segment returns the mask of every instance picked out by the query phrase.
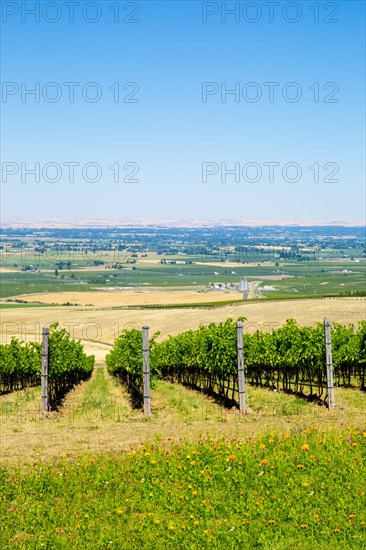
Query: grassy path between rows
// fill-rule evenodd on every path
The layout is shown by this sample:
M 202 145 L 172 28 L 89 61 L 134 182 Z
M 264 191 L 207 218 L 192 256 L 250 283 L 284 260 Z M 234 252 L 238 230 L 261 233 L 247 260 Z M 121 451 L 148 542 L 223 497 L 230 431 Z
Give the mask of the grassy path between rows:
M 358 390 L 336 388 L 335 392 L 337 407 L 331 414 L 325 408 L 292 395 L 248 386 L 247 395 L 251 414 L 241 416 L 236 408 L 228 409 L 218 404 L 210 397 L 182 386 L 159 380 L 152 392 L 152 418 L 145 419 L 142 412 L 131 407 L 129 397 L 119 382 L 110 376 L 105 366 L 96 366 L 90 380 L 80 384 L 67 395 L 60 410 L 43 416 L 40 412 L 40 387 L 0 396 L 0 421 L 1 435 L 0 460 L 4 463 L 18 462 L 22 464 L 28 464 L 35 460 L 53 459 L 85 452 L 102 452 L 127 450 L 148 440 L 157 441 L 167 439 L 195 439 L 201 436 L 251 437 L 274 430 L 293 433 L 315 423 L 330 428 L 342 425 L 358 427 L 366 425 L 366 393 Z
M 62 414 L 67 415 L 72 413 L 72 418 L 74 422 L 87 422 L 91 424 L 100 422 L 104 423 L 113 422 L 122 422 L 128 420 L 133 413 L 128 398 L 123 389 L 109 374 L 104 366 L 96 366 L 93 372 L 92 378 L 86 383 L 75 389 L 74 394 L 70 398 L 65 400 L 62 409 Z M 139 411 L 135 415 L 140 416 Z

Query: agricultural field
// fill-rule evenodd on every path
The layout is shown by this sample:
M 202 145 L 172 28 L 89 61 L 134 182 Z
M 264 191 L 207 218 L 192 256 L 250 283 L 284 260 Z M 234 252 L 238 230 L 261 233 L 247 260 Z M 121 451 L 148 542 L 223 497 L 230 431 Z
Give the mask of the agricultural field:
M 2 229 L 0 248 L 2 270 L 0 274 L 2 281 L 0 299 L 22 299 L 28 294 L 71 292 L 82 293 L 101 289 L 131 287 L 136 288 L 146 287 L 200 289 L 212 288 L 216 283 L 235 286 L 241 278 L 259 282 L 257 296 L 268 299 L 299 296 L 365 295 L 365 243 L 364 228 L 296 228 L 292 227 L 234 228 L 166 228 L 162 227 L 126 228 L 116 229 L 6 229 Z M 61 304 L 56 296 L 56 304 Z M 265 290 L 270 285 L 273 289 Z
M 246 267 L 240 264 L 234 269 L 225 267 L 225 263 L 220 266 L 213 267 L 208 264 L 200 265 L 193 264 L 175 265 L 154 264 L 146 266 L 138 264 L 135 268 L 114 269 L 80 270 L 70 269 L 55 276 L 54 271 L 46 270 L 22 272 L 18 271 L 9 271 L 1 273 L 1 298 L 19 297 L 28 294 L 63 292 L 88 292 L 100 289 L 133 287 L 132 288 L 154 287 L 167 288 L 197 288 L 202 290 L 217 283 L 238 284 L 240 278 L 247 277 L 249 281 L 259 281 L 264 285 L 272 284 L 275 290 L 271 292 L 262 291 L 267 298 L 279 297 L 309 296 L 350 295 L 357 292 L 365 294 L 365 261 L 361 260 L 355 265 L 350 266 L 350 262 L 338 263 L 330 262 L 323 268 L 316 263 L 305 265 L 283 264 L 280 269 L 273 264 L 250 265 Z

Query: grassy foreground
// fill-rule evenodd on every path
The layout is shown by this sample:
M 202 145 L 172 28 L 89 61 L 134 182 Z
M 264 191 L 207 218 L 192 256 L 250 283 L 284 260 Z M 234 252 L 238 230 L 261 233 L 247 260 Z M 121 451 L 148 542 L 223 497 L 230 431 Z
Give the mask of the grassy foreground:
M 315 425 L 287 434 L 271 433 L 255 439 L 202 439 L 193 443 L 156 439 L 128 452 L 115 454 L 71 456 L 61 461 L 35 463 L 30 467 L 2 467 L 1 514 L 3 518 L 2 548 L 34 548 L 153 549 L 158 548 L 287 549 L 297 547 L 309 549 L 362 549 L 366 536 L 366 479 L 365 474 L 366 430 L 342 427 L 332 431 L 325 431 Z

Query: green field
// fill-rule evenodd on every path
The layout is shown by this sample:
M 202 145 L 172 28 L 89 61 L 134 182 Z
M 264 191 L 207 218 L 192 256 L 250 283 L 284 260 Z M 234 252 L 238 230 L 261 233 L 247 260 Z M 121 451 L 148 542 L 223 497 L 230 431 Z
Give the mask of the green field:
M 29 303 L 6 303 L 2 302 L 1 304 L 0 302 L 0 309 L 14 309 L 33 308 L 52 307 L 53 304 Z
M 116 548 L 195 548 L 250 549 L 257 548 L 283 550 L 300 546 L 306 549 L 362 549 L 366 535 L 365 461 L 366 457 L 366 431 L 342 428 L 331 434 L 311 425 L 292 434 L 272 432 L 258 438 L 202 438 L 195 442 L 163 441 L 157 440 L 125 453 L 73 455 L 67 459 L 46 463 L 36 462 L 29 468 L 5 467 L 2 472 L 3 493 L 2 497 L 3 535 L 2 548 Z

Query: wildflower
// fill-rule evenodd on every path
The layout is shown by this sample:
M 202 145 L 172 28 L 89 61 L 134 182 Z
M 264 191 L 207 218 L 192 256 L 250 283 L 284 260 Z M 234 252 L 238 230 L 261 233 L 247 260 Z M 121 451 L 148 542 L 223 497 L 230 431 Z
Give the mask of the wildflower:
M 268 460 L 267 459 L 263 459 L 261 462 L 261 465 L 265 465 L 268 464 Z
M 307 528 L 308 526 L 308 524 L 307 523 L 303 523 L 303 525 L 302 523 L 300 527 L 303 528 Z
M 261 450 L 264 450 L 265 449 L 265 445 L 263 444 L 261 444 L 260 447 Z
M 349 515 L 349 518 L 352 518 L 356 517 L 356 514 L 352 513 Z
M 309 450 L 309 446 L 308 444 L 304 444 L 301 446 L 301 450 L 305 451 Z
M 302 464 L 298 464 L 297 467 L 299 469 L 303 469 L 304 467 L 304 465 Z
M 288 440 L 291 436 L 289 435 L 291 434 L 284 434 L 284 439 Z
M 268 443 L 269 442 L 270 443 L 274 443 L 274 439 L 269 439 Z
M 230 462 L 234 461 L 236 457 L 234 456 L 236 455 L 230 455 L 228 458 L 228 459 Z
M 197 495 L 197 491 L 195 489 L 193 492 L 192 490 L 192 495 L 195 496 Z
M 169 525 L 168 529 L 170 530 L 174 530 L 175 529 L 174 525 Z
M 199 521 L 197 520 L 196 519 L 193 523 L 193 525 L 198 526 L 199 525 Z
M 336 528 L 332 531 L 336 533 L 340 532 L 340 528 Z
M 160 519 L 154 519 L 154 523 L 156 523 L 156 526 L 159 522 L 160 524 Z
M 272 519 L 268 520 L 269 525 L 270 524 L 273 524 L 277 522 L 273 519 Z
M 317 515 L 316 513 L 313 517 L 315 518 L 313 519 L 318 519 L 319 517 L 318 513 Z
M 117 515 L 121 515 L 123 512 L 121 509 L 117 509 L 116 512 Z
M 195 462 L 194 460 L 190 462 L 190 465 L 193 466 L 197 463 Z

